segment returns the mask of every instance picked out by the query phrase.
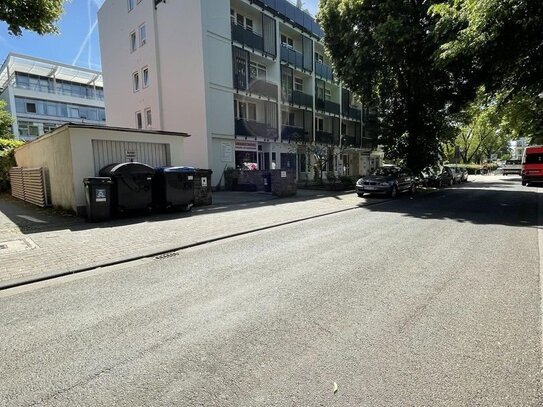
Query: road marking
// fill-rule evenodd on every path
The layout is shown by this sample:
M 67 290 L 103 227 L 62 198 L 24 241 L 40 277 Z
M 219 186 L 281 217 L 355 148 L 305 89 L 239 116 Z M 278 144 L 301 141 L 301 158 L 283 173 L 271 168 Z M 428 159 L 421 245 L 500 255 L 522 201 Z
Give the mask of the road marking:
M 31 216 L 25 215 L 18 215 L 16 216 L 32 222 L 39 223 L 48 223 L 48 222 L 41 220 Z

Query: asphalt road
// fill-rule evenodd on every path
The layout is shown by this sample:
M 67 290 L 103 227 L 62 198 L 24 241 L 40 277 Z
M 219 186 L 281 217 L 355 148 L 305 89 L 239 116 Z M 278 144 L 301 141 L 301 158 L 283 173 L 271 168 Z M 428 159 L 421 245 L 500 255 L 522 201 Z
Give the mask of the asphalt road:
M 538 192 L 533 188 L 520 187 L 518 178 L 479 178 L 478 182 L 409 199 L 409 197 L 189 249 L 171 257 L 142 261 L 7 291 L 0 293 L 0 405 L 116 406 L 157 405 L 188 406 L 470 406 L 541 406 L 541 301 L 538 238 Z

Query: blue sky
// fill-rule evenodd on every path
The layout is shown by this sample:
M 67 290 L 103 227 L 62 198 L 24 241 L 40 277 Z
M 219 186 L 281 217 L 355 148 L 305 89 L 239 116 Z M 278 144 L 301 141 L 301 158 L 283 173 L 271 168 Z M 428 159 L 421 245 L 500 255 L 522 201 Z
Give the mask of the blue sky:
M 0 65 L 9 52 L 25 54 L 70 64 L 74 64 L 93 69 L 100 69 L 101 65 L 99 48 L 98 29 L 96 22 L 96 14 L 104 0 L 73 0 L 65 5 L 64 14 L 59 24 L 60 35 L 52 35 L 40 36 L 26 30 L 21 37 L 15 37 L 8 34 L 7 25 L 0 21 Z M 304 6 L 314 15 L 317 9 L 318 0 L 303 0 Z M 170 0 L 174 1 L 184 1 L 182 0 Z

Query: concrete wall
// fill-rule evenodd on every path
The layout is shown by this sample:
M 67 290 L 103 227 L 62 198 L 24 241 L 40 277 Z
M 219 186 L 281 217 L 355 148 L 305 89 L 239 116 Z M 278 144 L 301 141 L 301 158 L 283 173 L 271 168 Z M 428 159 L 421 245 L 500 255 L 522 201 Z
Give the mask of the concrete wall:
M 66 209 L 76 211 L 76 205 L 74 185 L 73 170 L 72 149 L 70 143 L 69 133 L 67 127 L 63 127 L 32 142 L 26 144 L 15 151 L 15 156 L 18 167 L 44 167 L 49 181 L 50 189 L 50 199 L 52 204 Z

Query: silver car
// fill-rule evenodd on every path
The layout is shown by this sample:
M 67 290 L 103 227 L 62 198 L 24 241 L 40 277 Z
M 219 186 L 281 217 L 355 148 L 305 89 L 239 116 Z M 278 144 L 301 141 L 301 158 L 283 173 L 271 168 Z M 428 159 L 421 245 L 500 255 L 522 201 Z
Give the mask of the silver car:
M 416 179 L 412 172 L 408 169 L 403 167 L 390 166 L 387 166 L 376 169 L 372 174 L 359 179 L 356 184 L 356 191 L 359 197 L 362 197 L 365 193 L 374 194 L 387 194 L 393 198 L 399 193 L 408 191 L 413 195 L 416 191 Z

